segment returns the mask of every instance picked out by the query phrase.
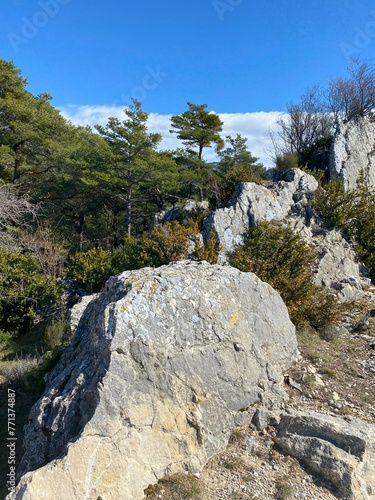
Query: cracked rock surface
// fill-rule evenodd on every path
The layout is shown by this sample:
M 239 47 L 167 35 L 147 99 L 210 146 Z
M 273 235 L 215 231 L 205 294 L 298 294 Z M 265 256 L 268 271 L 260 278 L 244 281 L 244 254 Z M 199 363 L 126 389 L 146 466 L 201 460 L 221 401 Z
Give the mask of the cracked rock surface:
M 341 122 L 339 123 L 331 146 L 329 166 L 330 172 L 333 177 L 339 177 L 343 182 L 346 190 L 355 189 L 357 181 L 362 171 L 365 179 L 369 182 L 370 186 L 375 187 L 375 127 L 374 123 L 364 118 L 358 118 L 358 120 L 352 120 L 346 123 Z
M 284 414 L 278 427 L 277 444 L 283 451 L 305 462 L 309 468 L 334 485 L 342 499 L 369 499 L 374 498 L 375 491 L 374 460 L 375 429 L 373 425 L 348 417 L 346 419 L 312 412 L 293 412 L 289 415 Z
M 18 472 L 20 483 L 8 499 L 52 498 L 56 500 L 69 498 L 96 499 L 142 499 L 144 489 L 166 475 L 182 471 L 199 472 L 211 457 L 225 448 L 234 427 L 251 421 L 257 405 L 272 409 L 282 408 L 287 395 L 283 387 L 283 373 L 299 357 L 294 327 L 290 321 L 286 307 L 277 292 L 251 273 L 243 273 L 233 268 L 183 261 L 156 269 L 147 268 L 123 273 L 110 279 L 102 292 L 87 302 L 71 343 L 54 369 L 48 376 L 46 391 L 31 411 L 25 435 L 26 450 Z
M 315 212 L 311 204 L 314 193 L 318 187 L 318 183 L 315 178 L 299 169 L 291 169 L 286 174 L 285 180 L 273 183 L 267 187 L 253 183 L 243 183 L 238 185 L 228 206 L 214 211 L 205 219 L 202 234 L 206 241 L 211 233 L 215 234 L 221 246 L 219 257 L 219 263 L 223 264 L 228 261 L 228 254 L 243 243 L 248 229 L 263 221 L 273 222 L 278 225 L 288 224 L 310 244 L 318 249 L 318 261 L 316 266 L 314 280 L 317 285 L 331 287 L 338 291 L 342 299 L 350 301 L 357 297 L 361 296 L 361 292 L 369 287 L 370 282 L 366 268 L 354 251 L 338 230 L 327 228 L 325 223 Z

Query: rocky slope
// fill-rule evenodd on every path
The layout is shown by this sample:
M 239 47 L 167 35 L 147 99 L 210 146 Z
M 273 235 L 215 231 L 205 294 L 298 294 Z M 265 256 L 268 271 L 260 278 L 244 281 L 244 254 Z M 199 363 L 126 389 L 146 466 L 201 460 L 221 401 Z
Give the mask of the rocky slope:
M 206 241 L 212 232 L 216 235 L 221 247 L 219 262 L 223 264 L 227 261 L 227 254 L 244 241 L 246 231 L 260 221 L 270 221 L 281 224 L 288 224 L 303 236 L 308 243 L 314 245 L 319 250 L 319 259 L 316 270 L 315 281 L 318 285 L 330 287 L 340 291 L 342 298 L 350 300 L 357 296 L 359 291 L 366 290 L 370 283 L 366 269 L 348 243 L 337 230 L 327 228 L 324 222 L 314 212 L 311 206 L 311 199 L 319 184 L 314 177 L 298 169 L 293 169 L 287 172 L 285 180 L 265 186 L 252 183 L 243 183 L 238 185 L 228 206 L 214 211 L 204 220 L 203 237 Z
M 284 412 L 286 418 L 298 418 L 302 411 L 306 418 L 306 424 L 310 419 L 318 425 L 314 428 L 306 426 L 312 442 L 316 443 L 318 449 L 329 451 L 324 456 L 323 467 L 316 468 L 308 450 L 304 450 L 303 459 L 297 459 L 292 446 L 295 441 L 305 440 L 307 433 L 303 425 L 289 429 L 291 440 L 286 451 L 278 446 L 279 428 L 277 415 L 270 415 L 260 408 L 251 424 L 234 430 L 227 449 L 212 458 L 199 476 L 173 477 L 159 483 L 148 499 L 176 500 L 183 497 L 188 490 L 193 500 L 246 500 L 250 499 L 269 500 L 284 498 L 319 500 L 330 500 L 348 498 L 374 498 L 372 483 L 373 459 L 369 458 L 374 449 L 371 445 L 375 420 L 375 319 L 374 315 L 375 301 L 373 296 L 367 314 L 354 308 L 339 327 L 331 328 L 324 338 L 309 330 L 298 333 L 298 343 L 302 357 L 285 375 L 285 383 L 290 397 Z M 367 450 L 367 458 L 362 459 L 333 444 L 341 441 L 336 439 L 328 439 L 326 418 L 336 425 L 345 429 L 343 438 L 365 429 L 363 444 Z M 347 465 L 351 474 L 330 475 L 330 471 L 337 470 L 343 472 Z M 366 467 L 370 474 L 368 484 L 366 477 Z M 340 455 L 345 457 L 344 463 L 340 462 Z M 359 475 L 360 485 L 355 478 Z

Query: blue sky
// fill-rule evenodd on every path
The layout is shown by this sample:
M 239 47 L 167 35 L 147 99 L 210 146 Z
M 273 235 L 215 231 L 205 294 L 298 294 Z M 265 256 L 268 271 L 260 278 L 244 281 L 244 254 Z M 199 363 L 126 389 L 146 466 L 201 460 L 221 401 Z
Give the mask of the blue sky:
M 232 117 L 237 116 L 243 125 L 243 115 L 249 119 L 254 115 L 259 120 L 250 129 L 255 133 L 262 129 L 259 112 L 263 112 L 264 125 L 284 111 L 287 101 L 296 101 L 308 86 L 325 83 L 331 78 L 344 74 L 351 54 L 372 62 L 375 58 L 375 3 L 365 0 L 357 3 L 347 0 L 311 0 L 305 3 L 300 0 L 263 1 L 245 0 L 191 0 L 187 2 L 166 0 L 140 0 L 136 2 L 85 0 L 3 0 L 1 20 L 0 56 L 15 63 L 29 80 L 29 90 L 34 93 L 47 92 L 53 96 L 53 103 L 74 121 L 82 120 L 82 109 L 90 124 L 100 108 L 104 115 L 108 110 L 123 109 L 132 97 L 140 98 L 145 110 L 157 117 L 181 113 L 186 109 L 186 102 L 207 103 L 210 110 Z

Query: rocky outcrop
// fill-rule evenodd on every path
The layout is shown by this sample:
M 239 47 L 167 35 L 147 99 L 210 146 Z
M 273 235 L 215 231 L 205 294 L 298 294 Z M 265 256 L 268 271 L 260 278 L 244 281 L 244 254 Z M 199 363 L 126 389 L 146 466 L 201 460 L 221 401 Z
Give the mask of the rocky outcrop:
M 345 123 L 339 121 L 330 150 L 329 168 L 331 176 L 342 180 L 346 189 L 354 189 L 359 175 L 363 172 L 364 177 L 372 187 L 375 187 L 375 123 L 371 122 L 364 118 L 359 118 Z
M 224 448 L 234 427 L 251 420 L 257 404 L 268 408 L 281 408 L 286 397 L 283 387 L 283 372 L 299 357 L 294 328 L 289 319 L 287 310 L 278 293 L 251 273 L 243 273 L 233 268 L 186 261 L 154 269 L 149 268 L 126 272 L 109 280 L 102 292 L 89 301 L 79 321 L 75 336 L 56 367 L 48 376 L 46 391 L 31 412 L 25 434 L 26 449 L 18 472 L 19 484 L 7 499 L 50 498 L 56 500 L 69 498 L 134 500 L 142 498 L 144 489 L 166 475 L 184 470 L 199 471 L 211 456 Z
M 207 217 L 204 222 L 204 235 L 207 239 L 212 230 L 216 234 L 222 247 L 222 256 L 234 249 L 236 245 L 243 243 L 243 237 L 249 227 L 253 227 L 258 221 L 283 221 L 290 215 L 301 215 L 308 219 L 310 214 L 310 200 L 318 185 L 316 178 L 297 169 L 288 171 L 285 181 L 276 182 L 267 187 L 253 183 L 242 183 L 237 186 L 228 207 L 216 210 Z
M 91 302 L 98 298 L 98 294 L 94 294 L 90 295 L 83 295 L 78 302 L 71 307 L 67 312 L 67 330 L 65 336 L 65 340 L 70 340 L 74 335 L 80 322 L 83 321 L 84 313 L 88 306 L 90 302 Z M 89 319 L 86 314 L 85 318 L 89 321 Z
M 366 289 L 370 283 L 364 266 L 348 243 L 336 229 L 326 229 L 323 221 L 315 214 L 311 206 L 311 201 L 318 184 L 314 177 L 298 169 L 292 169 L 286 173 L 285 181 L 271 183 L 268 187 L 250 183 L 243 183 L 238 185 L 228 207 L 222 208 L 214 211 L 204 221 L 203 237 L 207 240 L 212 231 L 216 236 L 221 246 L 219 258 L 219 263 L 224 264 L 227 260 L 227 256 L 236 246 L 241 244 L 248 229 L 260 221 L 271 221 L 283 224 L 288 224 L 303 236 L 308 243 L 314 245 L 319 250 L 319 258 L 315 274 L 315 284 L 331 287 L 340 290 L 342 297 L 349 300 L 354 298 L 358 290 Z
M 333 416 L 312 411 L 301 411 L 288 408 L 279 412 L 272 412 L 262 409 L 257 409 L 252 421 L 259 431 L 263 431 L 273 429 L 274 442 L 279 450 L 288 455 L 298 459 L 309 471 L 328 484 L 338 498 L 345 500 L 369 500 L 375 498 L 375 477 L 373 473 L 375 466 L 375 425 L 350 417 Z
M 197 215 L 209 210 L 209 201 L 203 201 L 199 202 L 194 200 L 188 199 L 190 200 L 186 200 L 182 206 L 177 205 L 167 210 L 157 213 L 154 217 L 153 221 L 153 225 L 166 223 L 175 220 L 188 220 L 190 217 L 195 218 Z
M 277 445 L 287 454 L 300 460 L 311 470 L 333 486 L 341 499 L 360 500 L 369 500 L 375 498 L 375 426 L 353 418 L 342 418 L 310 412 L 293 412 L 289 414 L 283 414 L 277 427 Z

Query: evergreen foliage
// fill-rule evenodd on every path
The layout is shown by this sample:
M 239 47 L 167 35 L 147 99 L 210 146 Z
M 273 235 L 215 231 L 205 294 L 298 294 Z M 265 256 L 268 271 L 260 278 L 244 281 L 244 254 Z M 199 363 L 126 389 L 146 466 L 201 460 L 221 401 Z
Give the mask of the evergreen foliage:
M 186 148 L 183 150 L 179 150 L 176 160 L 180 166 L 181 180 L 183 184 L 187 184 L 190 189 L 189 198 L 193 193 L 193 188 L 198 190 L 201 202 L 204 198 L 204 191 L 206 186 L 215 184 L 216 177 L 213 173 L 209 164 L 203 160 L 203 155 L 204 149 L 213 145 L 218 153 L 224 146 L 224 141 L 220 135 L 223 124 L 218 115 L 207 111 L 207 104 L 198 105 L 188 102 L 189 109 L 180 115 L 172 116 L 171 121 L 171 133 L 176 133 Z
M 116 118 L 110 117 L 106 128 L 97 124 L 96 129 L 106 141 L 111 149 L 112 155 L 110 162 L 102 166 L 102 172 L 95 174 L 114 190 L 126 208 L 126 236 L 131 236 L 133 202 L 135 193 L 140 186 L 150 182 L 150 174 L 155 163 L 151 161 L 151 155 L 162 138 L 160 134 L 148 133 L 146 124 L 148 116 L 141 108 L 141 103 L 134 99 L 132 104 L 125 111 L 126 119 L 122 122 Z
M 355 245 L 356 249 L 367 265 L 374 280 L 375 276 L 375 190 L 369 187 L 362 173 L 357 182 L 357 187 L 353 190 L 345 191 L 343 183 L 339 180 L 333 180 L 318 189 L 315 194 L 313 204 L 316 209 L 331 225 L 340 229 L 348 240 Z
M 183 144 L 187 147 L 187 151 L 191 152 L 191 148 L 198 147 L 196 153 L 199 160 L 203 160 L 203 149 L 209 147 L 214 144 L 218 151 L 224 146 L 224 142 L 220 135 L 223 124 L 218 115 L 207 111 L 207 104 L 198 105 L 188 102 L 189 109 L 180 115 L 174 116 L 171 119 L 172 128 L 171 132 L 177 133 L 178 139 L 182 140 Z
M 199 231 L 199 225 L 195 220 L 189 219 L 182 223 L 174 221 L 156 225 L 150 234 L 145 233 L 139 238 L 127 237 L 122 245 L 113 251 L 104 250 L 100 248 L 89 250 L 85 252 L 78 252 L 71 257 L 67 273 L 68 277 L 76 280 L 90 292 L 98 292 L 110 276 L 128 270 L 139 269 L 145 267 L 157 267 L 188 257 L 189 238 L 193 238 Z M 220 247 L 215 236 L 211 235 L 205 245 L 195 242 L 195 251 L 197 260 L 204 260 L 216 264 Z
M 94 248 L 84 252 L 78 252 L 71 257 L 69 266 L 67 270 L 67 277 L 76 280 L 81 284 L 86 287 L 89 292 L 96 292 L 100 290 L 112 272 L 111 251 L 98 248 Z
M 41 307 L 50 305 L 59 299 L 61 291 L 55 279 L 44 274 L 32 255 L 28 253 L 0 251 L 0 332 L 13 336 L 25 333 L 31 322 L 36 316 Z
M 275 160 L 276 168 L 277 171 L 284 172 L 288 171 L 290 169 L 294 169 L 299 167 L 300 165 L 299 157 L 298 153 L 294 152 L 285 152 L 285 153 L 277 155 Z
M 197 241 L 195 250 L 198 260 L 202 261 L 206 261 L 211 264 L 217 264 L 219 254 L 221 247 L 215 235 L 211 232 L 210 236 L 205 245 L 203 245 L 198 242 Z
M 228 147 L 218 153 L 220 160 L 216 168 L 220 180 L 217 185 L 216 201 L 215 206 L 219 206 L 225 203 L 227 199 L 231 196 L 236 185 L 243 182 L 250 182 L 261 183 L 264 179 L 265 173 L 265 169 L 262 164 L 258 163 L 258 158 L 252 156 L 246 145 L 247 139 L 238 134 L 235 137 L 227 136 L 226 141 Z
M 44 172 L 60 161 L 64 151 L 62 140 L 65 132 L 69 127 L 66 121 L 50 103 L 51 96 L 44 94 L 34 96 L 26 90 L 27 79 L 20 77 L 20 71 L 11 63 L 0 59 L 0 138 L 1 152 L 0 157 L 2 161 L 0 173 L 4 179 L 14 182 L 27 174 L 37 175 Z
M 244 245 L 236 248 L 230 256 L 231 265 L 245 272 L 252 271 L 261 279 L 268 283 L 278 291 L 286 304 L 291 318 L 300 327 L 305 321 L 316 327 L 320 327 L 334 320 L 337 314 L 334 299 L 313 283 L 313 271 L 317 256 L 316 250 L 305 242 L 302 238 L 289 227 L 276 227 L 267 222 L 261 222 L 256 226 L 250 229 Z
M 192 234 L 195 230 L 187 225 L 181 224 L 177 221 L 173 221 L 155 226 L 150 236 L 146 234 L 142 235 L 139 239 L 130 238 L 126 239 L 124 244 L 115 252 L 114 259 L 114 266 L 118 271 L 129 269 L 138 269 L 144 267 L 157 267 L 169 263 L 173 261 L 180 260 L 187 257 L 188 241 L 188 236 Z

